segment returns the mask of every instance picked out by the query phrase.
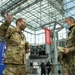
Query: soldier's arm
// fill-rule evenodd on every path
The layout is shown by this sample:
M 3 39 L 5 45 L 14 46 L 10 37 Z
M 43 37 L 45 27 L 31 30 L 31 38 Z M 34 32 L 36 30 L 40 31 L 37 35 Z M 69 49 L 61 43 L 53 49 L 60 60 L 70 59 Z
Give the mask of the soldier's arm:
M 6 19 L 6 20 L 0 27 L 0 36 L 5 38 L 6 33 L 12 20 L 13 18 L 11 14 L 10 16 L 7 12 Z
M 7 31 L 10 24 L 10 22 L 9 24 L 6 20 L 0 27 L 0 35 L 1 37 L 5 37 Z
M 73 46 L 69 48 L 69 50 L 70 52 L 75 51 L 75 46 Z
M 63 53 L 62 52 L 58 52 L 58 57 L 57 58 L 59 62 L 61 62 L 63 57 Z
M 6 33 L 5 36 L 6 39 L 10 39 L 11 36 L 13 31 L 13 28 L 8 28 Z
M 72 45 L 69 49 L 70 52 L 75 51 L 75 28 L 71 31 L 73 31 L 72 37 L 73 41 L 71 41 L 73 45 L 73 47 Z
M 30 51 L 30 45 L 28 41 L 27 43 L 26 41 L 25 46 L 26 53 L 29 53 Z

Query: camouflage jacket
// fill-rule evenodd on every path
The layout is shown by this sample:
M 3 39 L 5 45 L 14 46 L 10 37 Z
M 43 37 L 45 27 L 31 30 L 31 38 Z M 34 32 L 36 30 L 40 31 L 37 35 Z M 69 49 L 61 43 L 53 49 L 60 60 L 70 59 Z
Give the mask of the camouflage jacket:
M 70 52 L 70 53 L 74 53 L 75 51 L 75 25 L 69 28 L 70 31 L 68 35 L 69 35 L 66 43 L 66 47 L 69 48 Z
M 59 58 L 57 59 L 62 63 L 69 63 L 70 62 L 75 64 L 75 26 L 73 26 L 69 28 L 70 32 L 69 32 L 66 44 L 66 47 L 70 49 L 68 50 L 70 50 L 68 54 L 65 54 L 60 52 L 58 55 Z
M 68 38 L 66 43 L 66 47 L 69 48 L 69 53 L 67 54 L 68 58 L 68 62 L 70 62 L 70 64 L 74 64 L 75 66 L 75 25 L 69 28 L 69 30 L 70 30 Z
M 9 28 L 9 26 L 10 24 L 6 22 L 4 23 L 0 26 L 0 36 L 5 38 L 5 39 L 7 43 L 7 49 L 5 54 L 4 63 L 17 64 L 26 64 L 26 59 L 25 61 L 26 56 L 24 55 L 26 55 L 26 51 L 27 47 L 29 48 L 29 46 L 30 48 L 29 43 L 26 43 L 26 39 L 23 33 L 24 32 L 21 32 L 17 31 L 15 27 L 13 28 Z M 26 49 L 25 48 L 26 45 Z

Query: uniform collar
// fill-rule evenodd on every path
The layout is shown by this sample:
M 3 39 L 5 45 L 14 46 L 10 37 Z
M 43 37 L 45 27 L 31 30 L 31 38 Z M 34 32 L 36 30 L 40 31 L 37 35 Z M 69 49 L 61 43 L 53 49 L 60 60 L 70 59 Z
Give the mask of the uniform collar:
M 75 28 L 75 25 L 74 25 L 69 28 L 70 32 L 74 26 Z
M 15 29 L 20 35 L 22 32 L 23 31 L 18 31 L 16 27 Z

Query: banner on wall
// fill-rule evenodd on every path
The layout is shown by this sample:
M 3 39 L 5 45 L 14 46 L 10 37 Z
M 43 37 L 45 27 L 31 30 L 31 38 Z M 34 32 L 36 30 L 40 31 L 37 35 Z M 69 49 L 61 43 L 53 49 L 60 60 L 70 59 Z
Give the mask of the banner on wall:
M 45 32 L 45 44 L 52 44 L 51 37 L 51 33 L 50 29 L 46 28 L 44 28 Z

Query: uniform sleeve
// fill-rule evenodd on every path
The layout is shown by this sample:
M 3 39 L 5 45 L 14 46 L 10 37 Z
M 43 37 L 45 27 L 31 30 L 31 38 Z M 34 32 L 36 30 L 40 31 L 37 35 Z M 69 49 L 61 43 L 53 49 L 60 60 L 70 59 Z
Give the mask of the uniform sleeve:
M 73 46 L 69 48 L 70 52 L 75 51 L 75 46 Z
M 12 28 L 8 28 L 8 29 L 6 33 L 5 38 L 8 38 L 9 40 L 11 33 L 12 35 Z
M 10 22 L 9 24 L 6 20 L 0 27 L 0 36 L 5 38 L 6 33 L 10 24 Z
M 63 53 L 59 52 L 58 53 L 58 57 L 57 58 L 59 62 L 61 62 L 63 57 Z
M 25 50 L 26 50 L 30 48 L 30 46 L 29 42 L 26 42 L 25 45 Z
M 75 27 L 72 31 L 73 35 L 72 33 L 72 41 L 71 41 L 73 45 L 74 46 L 72 46 L 69 48 L 70 52 L 75 51 Z

